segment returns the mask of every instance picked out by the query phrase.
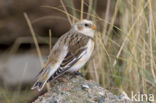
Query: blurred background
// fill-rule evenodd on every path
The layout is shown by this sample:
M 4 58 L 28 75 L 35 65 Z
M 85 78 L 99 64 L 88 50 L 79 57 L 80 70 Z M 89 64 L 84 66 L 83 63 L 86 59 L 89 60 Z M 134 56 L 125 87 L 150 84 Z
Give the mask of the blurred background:
M 0 82 L 0 103 L 28 103 L 34 100 L 40 94 L 39 92 L 30 90 L 31 87 L 36 79 L 35 77 L 41 69 L 45 62 L 50 50 L 58 38 L 64 33 L 69 30 L 74 23 L 84 18 L 90 19 L 96 23 L 97 27 L 95 38 L 96 46 L 92 58 L 81 70 L 86 79 L 91 79 L 96 81 L 116 95 L 120 94 L 123 92 L 127 93 L 130 98 L 131 96 L 131 92 L 138 93 L 138 92 L 148 94 L 156 94 L 156 33 L 155 29 L 156 19 L 156 0 L 0 0 Z

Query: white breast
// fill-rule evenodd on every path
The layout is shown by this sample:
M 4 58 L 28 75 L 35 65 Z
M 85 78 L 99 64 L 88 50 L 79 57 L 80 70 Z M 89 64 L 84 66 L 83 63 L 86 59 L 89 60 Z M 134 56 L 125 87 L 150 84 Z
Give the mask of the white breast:
M 89 40 L 89 41 L 87 45 L 87 50 L 86 54 L 82 57 L 81 58 L 81 59 L 68 70 L 68 72 L 72 72 L 77 71 L 83 66 L 84 66 L 91 56 L 92 53 L 94 48 L 94 44 L 93 40 Z

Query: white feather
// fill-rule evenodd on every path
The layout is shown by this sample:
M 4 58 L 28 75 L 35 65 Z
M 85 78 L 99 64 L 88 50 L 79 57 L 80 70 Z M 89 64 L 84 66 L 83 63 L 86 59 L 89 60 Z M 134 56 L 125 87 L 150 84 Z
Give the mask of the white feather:
M 74 30 L 78 32 L 88 36 L 93 37 L 94 35 L 95 30 L 92 29 L 84 26 L 83 25 L 83 29 L 81 30 L 78 29 L 78 24 L 85 24 L 85 23 L 94 25 L 93 22 L 85 19 L 80 22 L 77 22 L 79 23 L 74 25 Z
M 77 71 L 83 66 L 84 66 L 91 56 L 92 52 L 94 48 L 94 42 L 91 40 L 90 39 L 87 45 L 87 50 L 82 53 L 81 55 L 83 55 L 86 51 L 86 54 L 82 57 L 81 58 L 81 59 L 68 70 L 68 72 L 72 72 Z
M 59 59 L 58 57 L 58 62 L 54 65 L 50 64 L 49 67 L 50 65 L 50 70 L 49 77 L 52 76 L 59 67 L 62 62 L 64 57 L 65 57 L 67 53 L 67 48 L 69 47 L 65 46 L 64 46 L 61 53 L 60 54 Z

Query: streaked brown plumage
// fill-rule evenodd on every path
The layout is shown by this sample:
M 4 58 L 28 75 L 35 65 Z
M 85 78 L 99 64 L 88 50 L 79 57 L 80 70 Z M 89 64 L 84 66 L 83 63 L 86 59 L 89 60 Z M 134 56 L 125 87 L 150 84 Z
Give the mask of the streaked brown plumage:
M 38 81 L 36 82 L 32 88 L 32 89 L 37 88 L 38 88 L 39 92 L 43 87 L 44 85 L 47 81 L 52 80 L 63 74 L 68 71 L 76 71 L 85 64 L 85 62 L 87 62 L 90 56 L 94 46 L 93 37 L 80 32 L 79 31 L 79 28 L 75 28 L 73 27 L 70 31 L 61 36 L 51 51 L 46 64 L 47 64 L 41 72 L 40 72 Z M 88 29 L 90 30 L 94 29 L 90 26 L 94 25 L 89 21 L 86 21 L 90 27 L 88 25 Z M 76 27 L 83 25 L 83 21 L 82 23 L 78 23 L 77 22 Z M 81 29 L 86 29 L 82 27 Z M 78 62 L 79 64 L 80 62 L 80 67 L 79 66 Z M 78 30 L 74 30 L 77 29 L 78 29 Z M 88 54 L 88 58 L 87 56 Z M 84 62 L 82 62 L 83 60 Z

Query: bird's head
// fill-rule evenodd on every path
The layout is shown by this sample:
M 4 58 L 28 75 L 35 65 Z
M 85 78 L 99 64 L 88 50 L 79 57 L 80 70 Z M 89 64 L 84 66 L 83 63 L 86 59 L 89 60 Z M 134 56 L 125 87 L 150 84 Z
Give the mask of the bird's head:
M 94 35 L 94 34 L 96 27 L 94 23 L 92 21 L 84 19 L 85 20 L 82 20 L 76 23 L 73 27 L 73 29 L 80 33 L 81 33 L 88 36 L 93 37 Z

